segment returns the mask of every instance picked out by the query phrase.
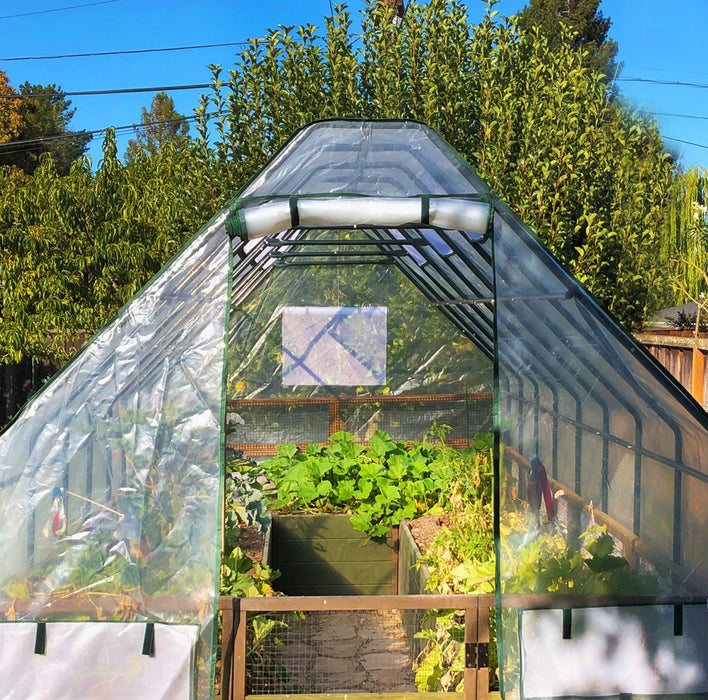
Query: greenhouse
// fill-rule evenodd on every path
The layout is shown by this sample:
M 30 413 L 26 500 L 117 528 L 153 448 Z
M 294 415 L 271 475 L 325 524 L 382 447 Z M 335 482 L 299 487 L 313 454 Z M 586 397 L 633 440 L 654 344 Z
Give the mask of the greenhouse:
M 212 697 L 216 665 L 224 471 L 227 452 L 260 461 L 284 444 L 323 444 L 343 430 L 365 445 L 383 431 L 395 441 L 419 440 L 433 426 L 445 426 L 447 445 L 464 450 L 478 433 L 494 433 L 495 600 L 501 693 L 511 698 L 708 693 L 705 522 L 708 517 L 708 417 L 702 409 L 549 253 L 537 238 L 438 134 L 419 122 L 334 120 L 311 124 L 295 134 L 275 156 L 79 354 L 31 400 L 0 437 L 0 660 L 2 697 Z M 559 536 L 568 548 L 563 565 L 590 558 L 597 578 L 569 590 L 554 574 Z M 587 533 L 595 528 L 606 536 L 588 545 Z

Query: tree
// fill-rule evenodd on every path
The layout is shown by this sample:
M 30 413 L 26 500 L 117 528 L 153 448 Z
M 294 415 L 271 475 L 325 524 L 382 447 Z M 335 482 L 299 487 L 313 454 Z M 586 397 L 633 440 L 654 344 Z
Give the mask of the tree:
M 158 154 L 124 165 L 117 156 L 115 135 L 109 131 L 104 142 L 103 157 L 95 173 L 86 159 L 75 163 L 66 177 L 59 174 L 52 159 L 44 158 L 31 178 L 16 169 L 0 169 L 0 358 L 0 364 L 14 363 L 30 357 L 47 362 L 64 362 L 156 273 L 191 233 L 225 203 L 220 183 L 212 186 L 205 162 L 196 154 L 186 149 L 178 152 L 168 146 Z
M 555 47 L 538 27 L 525 28 L 498 18 L 491 8 L 481 23 L 470 26 L 464 5 L 450 0 L 409 3 L 400 29 L 390 27 L 390 7 L 382 1 L 368 0 L 360 35 L 354 35 L 348 11 L 341 5 L 323 27 L 280 28 L 249 43 L 224 81 L 219 66 L 212 66 L 213 87 L 197 108 L 199 138 L 193 141 L 178 129 L 178 137 L 160 140 L 146 131 L 134 158 L 122 163 L 117 157 L 114 137 L 109 134 L 104 145 L 104 157 L 95 173 L 81 160 L 63 177 L 50 159 L 44 159 L 32 177 L 0 169 L 0 364 L 25 358 L 65 361 L 81 338 L 96 331 L 175 252 L 188 236 L 214 214 L 297 129 L 316 119 L 335 117 L 412 118 L 427 122 L 457 148 L 504 199 L 534 228 L 553 253 L 630 328 L 665 302 L 668 249 L 664 239 L 664 211 L 675 176 L 672 158 L 665 152 L 657 128 L 611 99 L 601 76 L 587 65 L 588 49 L 565 40 Z M 173 105 L 153 100 L 155 117 L 163 107 L 174 117 Z
M 201 139 L 214 132 L 213 152 L 235 187 L 255 172 L 292 133 L 312 120 L 330 117 L 415 118 L 435 127 L 471 162 L 498 193 L 534 228 L 554 254 L 630 328 L 663 303 L 669 285 L 664 282 L 660 240 L 663 208 L 674 173 L 672 158 L 666 154 L 654 123 L 640 119 L 612 99 L 603 76 L 589 65 L 598 45 L 592 41 L 574 42 L 574 27 L 558 21 L 554 37 L 527 22 L 500 21 L 491 6 L 483 22 L 471 27 L 463 4 L 449 0 L 409 3 L 403 25 L 397 32 L 388 29 L 389 3 L 367 0 L 360 37 L 352 35 L 350 17 L 341 5 L 326 23 L 326 34 L 319 39 L 315 27 L 279 28 L 241 52 L 227 82 L 221 79 L 221 67 L 213 67 L 213 93 L 199 107 Z M 598 2 L 571 3 L 596 30 L 583 33 L 604 42 L 608 24 L 596 13 Z
M 20 88 L 20 95 L 24 96 L 19 102 L 20 125 L 13 140 L 24 141 L 36 141 L 21 148 L 8 149 L 6 154 L 0 148 L 0 165 L 15 165 L 31 175 L 37 167 L 42 153 L 49 153 L 54 160 L 57 171 L 63 175 L 68 174 L 71 164 L 84 155 L 92 136 L 84 131 L 72 131 L 68 128 L 75 111 L 71 106 L 71 101 L 64 96 L 56 85 L 35 85 L 25 82 Z
M 708 268 L 708 171 L 700 166 L 679 174 L 674 183 L 667 204 L 667 212 L 663 256 L 673 262 L 671 268 L 676 270 L 675 286 L 677 293 L 673 301 L 678 304 L 697 299 L 708 293 L 708 279 L 704 273 Z
M 10 85 L 6 74 L 0 70 L 0 144 L 6 143 L 16 138 L 19 132 L 21 123 L 20 107 L 21 99 L 14 96 L 18 94 Z
M 588 52 L 584 61 L 587 66 L 605 75 L 610 80 L 614 79 L 619 68 L 615 61 L 618 48 L 617 43 L 607 37 L 612 21 L 599 10 L 600 0 L 529 0 L 529 4 L 523 10 L 519 19 L 520 26 L 526 29 L 537 27 L 550 43 L 551 48 L 556 48 L 564 39 L 562 28 L 569 28 L 573 34 L 573 45 L 585 48 Z
M 171 143 L 178 149 L 184 148 L 188 141 L 189 125 L 184 116 L 175 110 L 173 99 L 164 92 L 158 92 L 151 102 L 150 110 L 142 109 L 141 126 L 135 128 L 136 139 L 131 139 L 126 150 L 126 158 L 131 161 L 141 152 L 150 155 L 155 155 L 166 143 Z

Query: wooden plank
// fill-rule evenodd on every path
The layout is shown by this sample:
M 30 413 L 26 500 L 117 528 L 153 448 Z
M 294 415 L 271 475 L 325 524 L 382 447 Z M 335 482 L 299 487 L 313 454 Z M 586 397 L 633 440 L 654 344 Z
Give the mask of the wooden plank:
M 298 405 L 305 406 L 311 404 L 328 404 L 337 403 L 341 405 L 348 404 L 375 403 L 387 404 L 392 403 L 407 403 L 414 402 L 427 403 L 460 401 L 473 402 L 493 399 L 493 394 L 489 392 L 471 394 L 411 395 L 384 395 L 330 398 L 320 397 L 285 398 L 243 399 L 227 400 L 228 409 L 237 408 L 241 406 L 291 406 Z
M 280 443 L 233 443 L 229 442 L 229 448 L 242 451 L 247 457 L 266 457 L 276 455 Z M 449 438 L 445 441 L 447 446 L 457 449 L 463 449 L 469 447 L 469 440 L 465 438 Z M 313 444 L 322 446 L 326 446 L 331 443 L 325 442 L 311 442 L 309 443 L 298 443 L 296 444 L 301 452 L 305 450 L 309 444 Z M 359 443 L 368 447 L 368 442 L 360 439 Z
M 490 644 L 490 608 L 488 599 L 480 599 L 478 603 L 477 617 L 478 621 L 477 634 L 478 643 Z M 478 669 L 477 682 L 477 700 L 489 700 L 489 690 L 490 670 L 488 666 Z
M 644 345 L 649 346 L 656 346 L 690 348 L 694 347 L 704 350 L 708 350 L 708 338 L 703 337 L 697 338 L 691 336 L 673 336 L 660 334 L 638 333 L 633 336 Z
M 692 354 L 691 394 L 699 404 L 703 405 L 703 392 L 705 372 L 705 353 L 694 346 Z
M 478 641 L 478 623 L 479 601 L 477 600 L 474 605 L 471 605 L 465 608 L 465 617 L 464 640 L 465 647 L 472 644 L 476 645 Z M 469 666 L 465 661 L 464 678 L 464 700 L 476 700 L 478 691 L 478 677 L 477 668 Z
M 426 589 L 426 585 L 430 575 L 428 566 L 415 564 L 422 555 L 414 539 L 406 521 L 403 521 L 399 531 L 399 548 L 398 579 L 399 583 L 397 592 L 401 594 L 423 594 Z
M 282 573 L 276 583 L 277 589 L 289 595 L 303 594 L 318 595 L 386 594 L 391 591 L 391 566 L 392 552 L 391 535 L 385 540 L 373 540 L 366 535 L 353 529 L 347 515 L 324 514 L 280 515 L 274 518 L 272 566 Z
M 330 610 L 394 610 L 463 609 L 475 604 L 477 598 L 481 607 L 494 608 L 495 604 L 495 594 L 448 594 L 425 594 L 421 595 L 343 596 L 330 598 L 314 596 L 299 596 L 243 598 L 238 600 L 243 610 L 262 612 L 272 611 L 276 612 Z M 627 595 L 547 593 L 543 594 L 503 594 L 503 605 L 504 609 L 546 609 L 673 605 L 706 605 L 706 595 L 679 595 L 675 594 L 645 595 Z
M 355 696 L 364 698 L 368 700 L 463 700 L 463 693 L 459 692 L 392 692 L 390 693 L 368 693 Z M 307 693 L 297 694 L 247 695 L 248 700 L 352 700 L 354 694 L 350 693 L 327 693 L 325 694 Z
M 328 586 L 320 583 L 317 587 L 320 596 L 327 598 L 332 597 L 359 596 L 375 596 L 387 594 L 390 588 L 390 582 L 386 581 L 380 584 L 349 584 L 345 583 L 339 584 L 332 584 Z M 298 596 L 311 594 L 313 589 L 312 586 L 294 586 L 288 586 L 288 596 Z
M 391 569 L 391 593 L 394 595 L 398 593 L 398 572 L 399 564 L 398 560 L 399 554 L 399 533 L 400 527 L 397 525 L 392 528 L 392 546 Z
M 234 641 L 234 652 L 233 656 L 232 693 L 229 700 L 244 700 L 246 693 L 246 670 L 247 648 L 247 611 L 242 604 L 244 599 L 239 599 L 239 606 L 236 612 L 237 618 L 237 623 Z M 222 697 L 222 700 L 227 699 Z
M 230 699 L 233 680 L 234 660 L 234 649 L 235 615 L 234 598 L 225 598 L 222 607 L 222 597 L 219 601 L 219 607 L 222 617 L 221 646 L 221 694 L 222 700 Z
M 470 605 L 474 605 L 477 598 L 484 598 L 489 607 L 494 606 L 494 594 L 473 595 L 463 594 L 426 594 L 424 595 L 409 595 L 351 596 L 343 596 L 330 598 L 318 596 L 297 596 L 241 598 L 240 603 L 242 610 L 258 612 L 275 612 L 333 610 L 347 611 L 366 610 L 417 610 L 440 609 L 463 609 Z M 554 594 L 544 595 L 546 603 L 555 598 Z

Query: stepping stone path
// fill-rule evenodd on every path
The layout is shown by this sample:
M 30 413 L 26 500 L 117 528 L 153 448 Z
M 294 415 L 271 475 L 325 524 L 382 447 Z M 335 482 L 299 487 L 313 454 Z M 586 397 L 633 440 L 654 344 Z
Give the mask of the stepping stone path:
M 285 643 L 275 646 L 269 654 L 278 671 L 275 675 L 283 680 L 283 688 L 251 689 L 255 693 L 299 692 L 304 693 L 362 692 L 416 692 L 412 656 L 407 642 L 400 611 L 383 611 L 305 613 L 305 618 L 290 621 L 288 635 L 278 634 Z

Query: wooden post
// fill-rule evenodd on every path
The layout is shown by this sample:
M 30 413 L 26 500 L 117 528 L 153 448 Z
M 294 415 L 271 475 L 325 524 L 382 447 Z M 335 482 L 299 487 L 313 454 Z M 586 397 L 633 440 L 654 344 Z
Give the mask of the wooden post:
M 477 599 L 476 605 L 465 608 L 465 632 L 464 636 L 465 650 L 464 693 L 464 700 L 476 700 L 478 689 L 478 677 L 476 659 L 476 651 L 478 636 L 478 623 L 479 603 Z M 473 653 L 476 660 L 470 659 Z M 472 652 L 473 647 L 475 651 Z
M 393 596 L 399 594 L 398 575 L 399 567 L 400 533 L 399 531 L 400 525 L 394 525 L 391 532 L 392 542 L 392 567 L 391 572 L 392 588 L 391 592 Z
M 234 640 L 233 669 L 233 677 L 232 692 L 229 700 L 245 700 L 246 694 L 246 667 L 247 645 L 247 611 L 243 609 L 240 604 L 240 600 L 236 598 L 236 611 L 237 623 Z
M 221 609 L 222 617 L 221 648 L 221 696 L 222 700 L 229 700 L 231 697 L 231 691 L 233 682 L 234 658 L 234 599 L 231 597 L 221 597 L 219 601 L 219 608 Z
M 477 597 L 473 605 L 465 609 L 465 662 L 464 685 L 464 700 L 488 700 L 489 696 L 489 615 L 490 611 L 489 604 L 482 602 L 482 597 Z
M 489 679 L 490 675 L 489 662 L 490 624 L 490 607 L 485 605 L 483 599 L 479 598 L 478 603 L 477 618 L 478 616 L 477 632 L 478 644 L 483 645 L 487 650 L 486 656 L 484 664 L 480 663 L 477 673 L 477 700 L 488 700 L 489 696 Z
M 329 434 L 331 435 L 341 430 L 340 403 L 338 399 L 334 398 L 329 401 Z
M 694 344 L 692 355 L 691 391 L 692 395 L 699 404 L 703 405 L 703 394 L 705 367 L 705 354 Z

